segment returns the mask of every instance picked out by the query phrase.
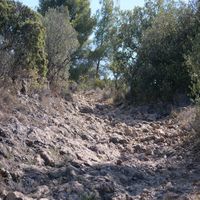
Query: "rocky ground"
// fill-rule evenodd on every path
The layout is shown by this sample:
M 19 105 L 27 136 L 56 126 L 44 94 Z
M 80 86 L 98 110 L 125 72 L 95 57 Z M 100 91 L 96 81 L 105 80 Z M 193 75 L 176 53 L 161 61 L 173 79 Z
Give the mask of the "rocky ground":
M 121 105 L 116 107 L 109 104 L 102 100 L 101 95 L 95 95 L 98 91 L 89 91 L 91 92 L 74 94 L 71 102 L 52 97 L 46 97 L 40 98 L 37 94 L 32 97 L 20 95 L 15 98 L 11 97 L 2 97 L 0 108 L 0 199 L 11 200 L 27 200 L 31 199 L 50 200 L 145 200 L 200 200 L 200 163 L 192 154 L 190 146 L 184 142 L 191 131 L 189 127 L 183 129 L 176 119 L 159 114 L 147 109 Z

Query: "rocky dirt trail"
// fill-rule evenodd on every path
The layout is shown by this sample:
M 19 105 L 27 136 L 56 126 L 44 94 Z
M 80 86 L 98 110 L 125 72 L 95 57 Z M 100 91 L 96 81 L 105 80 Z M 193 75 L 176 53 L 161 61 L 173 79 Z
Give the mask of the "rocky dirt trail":
M 96 95 L 96 91 L 74 94 L 73 101 L 67 101 L 57 98 L 50 97 L 40 99 L 36 94 L 34 97 L 18 96 L 10 110 L 5 112 L 5 108 L 10 100 L 5 98 L 0 108 L 0 199 L 9 200 L 27 200 L 31 199 L 50 200 L 146 200 L 196 200 L 200 199 L 200 164 L 197 159 L 193 159 L 189 146 L 183 142 L 188 135 L 189 130 L 183 130 L 176 120 L 169 117 L 161 118 L 159 114 L 128 106 L 123 105 L 116 107 L 111 105 L 102 100 L 102 95 Z

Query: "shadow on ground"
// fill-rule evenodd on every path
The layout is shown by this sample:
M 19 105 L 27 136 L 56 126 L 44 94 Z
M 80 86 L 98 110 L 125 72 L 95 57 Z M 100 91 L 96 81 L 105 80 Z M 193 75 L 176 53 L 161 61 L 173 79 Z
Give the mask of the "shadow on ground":
M 88 166 L 78 163 L 72 161 L 71 163 L 67 163 L 61 167 L 48 168 L 48 170 L 44 170 L 32 167 L 28 168 L 24 170 L 24 176 L 20 178 L 19 182 L 14 185 L 15 189 L 33 197 L 55 199 L 84 199 L 84 198 L 108 200 L 116 198 L 123 200 L 124 199 L 136 199 L 139 197 L 146 197 L 146 199 L 164 199 L 164 196 L 169 192 L 173 193 L 177 198 L 189 195 L 193 192 L 195 183 L 199 184 L 200 176 L 200 167 L 199 163 L 196 163 L 185 165 L 185 161 L 181 161 L 175 166 L 166 165 L 165 167 L 157 167 L 155 170 L 144 165 L 138 165 L 130 166 L 122 164 L 120 165 L 105 164 Z M 195 190 L 200 191 L 200 185 L 197 185 Z M 42 192 L 43 187 L 49 188 Z M 37 191 L 41 190 L 41 192 Z

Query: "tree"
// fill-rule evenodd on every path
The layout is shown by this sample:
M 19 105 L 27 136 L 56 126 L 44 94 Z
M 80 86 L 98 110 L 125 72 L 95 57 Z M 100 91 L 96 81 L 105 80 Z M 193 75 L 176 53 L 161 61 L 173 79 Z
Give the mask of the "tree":
M 95 24 L 95 20 L 92 16 L 91 18 L 91 12 L 89 0 L 39 0 L 39 7 L 38 11 L 44 15 L 45 15 L 49 8 L 54 8 L 66 6 L 68 8 L 69 12 L 69 18 L 72 25 L 77 32 L 78 34 L 78 40 L 81 46 L 83 45 L 86 40 L 87 42 L 87 40 L 91 33 Z
M 48 57 L 48 69 L 47 78 L 49 79 L 50 83 L 54 83 L 59 81 L 57 80 L 67 80 L 68 78 L 69 65 L 70 63 L 72 54 L 75 52 L 78 47 L 77 33 L 71 25 L 69 20 L 66 16 L 68 15 L 68 10 L 65 8 L 60 7 L 60 8 L 53 9 L 49 9 L 46 13 L 44 19 L 43 18 L 43 23 L 46 29 L 46 50 Z
M 172 1 L 168 1 L 168 3 L 161 6 L 151 25 L 143 34 L 141 45 L 138 53 L 138 57 L 137 64 L 139 66 L 137 73 L 137 77 L 132 88 L 136 96 L 138 93 L 140 97 L 144 100 L 153 101 L 161 100 L 166 101 L 170 100 L 171 101 L 176 94 L 182 94 L 187 95 L 189 92 L 189 87 L 191 79 L 185 64 L 185 55 L 191 47 L 191 43 L 188 39 L 192 32 L 191 25 L 193 20 L 193 16 L 192 12 L 190 8 L 183 4 L 178 5 Z
M 113 26 L 114 20 L 114 15 L 113 17 L 114 9 L 114 5 L 113 0 L 102 0 L 104 1 L 100 2 L 102 5 L 101 9 L 97 12 L 97 17 L 96 15 L 97 21 L 97 27 L 94 34 L 94 43 L 95 49 L 93 52 L 92 58 L 96 63 L 96 77 L 99 77 L 99 72 L 102 62 L 106 63 L 109 56 L 110 48 L 110 34 Z
M 8 76 L 14 80 L 19 76 L 26 75 L 30 74 L 30 70 L 34 72 L 36 76 L 46 76 L 46 67 L 47 63 L 45 51 L 45 30 L 41 22 L 41 16 L 27 7 L 22 5 L 21 3 L 17 3 L 13 1 L 2 0 L 0 3 L 0 34 L 1 38 L 0 47 L 1 60 L 0 75 L 4 77 Z
M 115 81 L 115 85 L 119 90 L 119 86 L 126 86 L 128 89 L 135 75 L 134 71 L 136 70 L 137 53 L 140 46 L 142 33 L 144 28 L 144 13 L 143 8 L 139 7 L 135 7 L 132 11 L 122 11 L 115 7 L 114 14 L 114 21 L 111 29 L 109 39 L 110 37 L 110 47 L 111 55 L 109 56 L 110 60 L 110 65 L 109 69 L 112 71 Z
M 198 101 L 199 101 L 200 95 L 200 64 L 199 60 L 200 56 L 200 31 L 196 36 L 193 41 L 193 45 L 192 50 L 188 56 L 187 57 L 187 62 L 188 70 L 191 76 L 192 81 L 190 86 L 191 92 L 191 96 Z
M 83 74 L 87 72 L 91 65 L 91 61 L 89 57 L 90 55 L 91 50 L 89 47 L 88 39 L 91 34 L 96 23 L 95 18 L 91 16 L 91 13 L 90 4 L 89 0 L 40 0 L 39 3 L 39 12 L 43 14 L 44 15 L 48 10 L 48 8 L 55 8 L 63 6 L 67 6 L 67 7 L 69 11 L 69 19 L 71 24 L 74 28 L 76 31 L 78 35 L 77 36 L 79 43 L 79 47 L 76 52 L 75 51 L 72 57 L 71 56 L 70 75 L 70 79 L 72 79 L 78 81 L 79 77 Z
M 200 14 L 200 3 L 197 1 L 192 5 L 195 13 L 194 18 L 194 22 L 191 26 L 193 27 L 191 27 L 193 31 L 194 32 L 190 38 L 192 41 L 192 47 L 190 51 L 186 56 L 186 64 L 188 68 L 188 73 L 190 74 L 191 78 L 190 91 L 191 89 L 191 97 L 197 101 L 199 102 L 200 98 L 200 56 Z
M 119 26 L 118 34 L 117 38 L 119 38 L 119 43 L 118 48 L 113 52 L 117 52 L 118 56 L 117 57 L 121 64 L 123 59 L 123 66 L 128 70 L 126 70 L 128 74 L 126 75 L 128 79 L 132 78 L 131 72 L 135 66 L 136 61 L 137 57 L 137 53 L 140 46 L 142 33 L 143 31 L 143 15 L 144 17 L 143 11 L 140 7 L 136 7 L 133 11 L 126 11 L 121 13 L 121 22 Z
M 110 67 L 113 73 L 116 82 L 120 82 L 122 80 L 131 88 L 130 92 L 133 100 L 140 102 L 142 101 L 146 102 L 157 101 L 171 101 L 178 94 L 186 95 L 191 93 L 191 72 L 194 72 L 194 66 L 198 66 L 197 57 L 198 53 L 198 36 L 194 37 L 198 31 L 196 31 L 194 26 L 195 22 L 194 17 L 195 10 L 199 6 L 194 6 L 195 9 L 188 5 L 182 2 L 173 1 L 157 0 L 155 1 L 147 0 L 144 7 L 136 7 L 131 11 L 119 12 L 118 15 L 114 14 L 114 21 L 110 33 L 109 45 L 112 52 L 109 57 Z M 185 58 L 189 58 L 186 65 Z M 190 65 L 193 63 L 193 71 Z M 186 57 L 190 51 L 189 57 Z M 119 85 L 122 83 L 116 83 Z M 192 48 L 197 50 L 192 50 Z

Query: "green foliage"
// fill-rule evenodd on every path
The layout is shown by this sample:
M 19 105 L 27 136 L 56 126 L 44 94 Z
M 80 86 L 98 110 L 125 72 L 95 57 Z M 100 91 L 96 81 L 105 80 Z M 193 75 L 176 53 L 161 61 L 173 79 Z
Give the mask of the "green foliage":
M 112 80 L 104 78 L 105 79 L 94 78 L 94 76 L 92 76 L 92 78 L 87 75 L 83 76 L 82 76 L 80 80 L 79 87 L 80 90 L 85 90 L 96 89 L 98 88 L 102 90 L 105 89 L 105 90 L 109 90 L 114 88 L 114 82 Z
M 194 75 L 191 62 L 196 68 L 197 64 L 197 42 L 192 42 L 196 30 L 194 27 L 194 11 L 192 7 L 180 2 L 159 0 L 155 1 L 148 0 L 143 8 L 141 7 L 137 7 L 132 11 L 119 12 L 117 18 L 115 15 L 115 23 L 112 24 L 111 39 L 112 52 L 110 69 L 112 70 L 114 77 L 116 81 L 116 85 L 120 85 L 122 80 L 130 86 L 130 93 L 134 101 L 140 102 L 163 101 L 172 101 L 177 94 L 182 94 L 186 95 L 191 93 L 191 90 L 199 90 L 196 84 L 191 83 L 191 72 Z M 192 45 L 196 52 L 196 62 L 192 56 L 187 56 L 192 49 Z M 185 58 L 189 58 L 186 65 Z M 196 47 L 192 44 L 195 43 Z
M 174 5 L 168 4 L 167 7 L 162 8 L 154 19 L 151 26 L 145 31 L 141 42 L 141 46 L 138 53 L 138 61 L 137 65 L 140 66 L 137 70 L 137 77 L 135 77 L 134 87 L 136 87 L 137 92 L 141 97 L 141 93 L 144 99 L 149 101 L 152 100 L 172 100 L 174 95 L 177 93 L 186 94 L 189 92 L 190 77 L 186 66 L 184 56 L 187 51 L 191 46 L 188 42 L 189 31 L 185 34 L 186 30 L 188 30 L 190 26 L 192 19 L 188 17 L 187 22 L 182 18 L 180 22 L 179 19 L 182 17 L 179 8 Z M 181 11 L 187 9 L 180 7 Z
M 41 18 L 38 14 L 31 10 L 27 7 L 13 1 L 2 0 L 0 3 L 0 33 L 1 37 L 0 52 L 4 59 L 8 58 L 13 60 L 13 62 L 8 64 L 2 60 L 1 61 L 2 66 L 0 71 L 2 76 L 9 76 L 13 78 L 24 73 L 26 74 L 32 71 L 41 76 L 45 76 L 47 71 L 46 67 L 47 63 L 46 56 L 44 49 L 45 43 L 45 30 L 41 22 Z
M 138 52 L 140 48 L 143 33 L 150 25 L 150 17 L 148 17 L 147 8 L 136 7 L 131 11 L 122 11 L 116 8 L 115 7 L 114 14 L 114 21 L 112 24 L 110 34 L 111 56 L 109 68 L 112 72 L 115 82 L 115 88 L 117 89 L 121 87 L 121 85 L 126 85 L 126 88 L 131 85 L 136 75 L 136 71 L 137 67 L 136 64 L 137 62 Z
M 49 8 L 55 8 L 59 7 L 64 6 L 68 7 L 69 13 L 70 21 L 75 30 L 77 31 L 78 35 L 78 39 L 81 46 L 83 45 L 90 35 L 95 24 L 95 21 L 93 17 L 91 17 L 90 3 L 89 0 L 40 0 L 39 3 L 39 12 L 43 14 L 43 15 L 47 12 Z
M 75 17 L 72 20 L 72 24 L 75 29 L 79 34 L 78 35 L 78 40 L 81 46 L 85 45 L 84 44 L 87 40 L 90 35 L 91 34 L 95 24 L 95 19 L 92 17 L 91 16 L 90 2 L 87 0 L 77 0 L 73 2 L 75 2 L 75 6 L 74 6 L 73 10 L 77 10 L 76 11 Z
M 78 46 L 77 34 L 73 27 L 72 27 L 68 18 L 66 17 L 68 12 L 66 8 L 65 8 L 59 7 L 61 8 L 53 9 L 49 9 L 48 12 L 47 11 L 43 20 L 43 23 L 46 29 L 46 50 L 48 57 L 48 70 L 47 77 L 50 82 L 50 83 L 54 83 L 68 80 L 68 76 L 69 66 L 71 60 L 71 56 L 76 50 Z
M 115 87 L 115 90 L 124 95 L 128 90 L 133 101 L 143 102 L 172 101 L 177 94 L 189 95 L 193 98 L 200 99 L 200 64 L 199 60 L 200 56 L 200 10 L 199 1 L 195 1 L 191 4 L 187 4 L 180 1 L 166 0 L 149 0 L 145 1 L 144 7 L 136 7 L 132 10 L 128 11 L 123 11 L 114 6 L 114 0 L 104 0 L 100 1 L 101 7 L 98 11 L 95 19 L 91 15 L 90 4 L 89 0 L 40 0 L 39 12 L 43 15 L 43 25 L 41 22 L 41 16 L 23 5 L 10 0 L 1 0 L 0 5 L 0 76 L 9 76 L 14 79 L 14 75 L 33 72 L 33 76 L 46 76 L 52 82 L 63 82 L 65 84 L 70 72 L 70 79 L 80 82 L 82 77 L 82 84 L 91 88 L 96 88 Z M 94 29 L 95 23 L 97 26 L 93 33 L 93 41 L 89 41 L 89 37 Z M 48 73 L 47 70 L 46 51 L 48 58 Z M 101 77 L 106 77 L 110 77 L 110 82 L 105 78 L 105 80 Z
M 93 60 L 91 56 L 92 54 L 92 48 L 90 44 L 92 42 L 88 41 L 73 54 L 72 63 L 70 67 L 70 80 L 75 80 L 73 81 L 79 82 L 81 77 L 86 75 L 91 73 L 90 72 L 90 71 L 93 66 Z
M 91 61 L 89 57 L 90 56 L 91 48 L 89 48 L 88 38 L 91 35 L 96 22 L 94 17 L 91 16 L 90 1 L 88 0 L 40 0 L 39 3 L 39 12 L 43 14 L 43 15 L 47 12 L 49 8 L 54 8 L 61 7 L 63 6 L 68 8 L 69 12 L 69 19 L 72 26 L 73 26 L 77 33 L 77 37 L 80 45 L 76 52 L 75 52 L 71 58 L 70 73 L 70 79 L 73 80 L 78 81 L 80 77 L 81 76 L 88 72 L 88 71 L 91 66 Z
M 104 65 L 107 65 L 107 62 L 106 62 L 109 56 L 110 48 L 111 44 L 110 43 L 110 38 L 111 28 L 113 24 L 114 20 L 114 4 L 113 0 L 104 0 L 100 3 L 102 4 L 100 11 L 99 9 L 96 16 L 97 20 L 97 26 L 94 34 L 95 34 L 94 42 L 95 48 L 95 49 L 92 54 L 92 58 L 96 66 L 96 77 L 97 79 L 100 75 L 99 73 L 101 65 L 103 65 L 102 62 L 104 62 Z
M 187 55 L 185 56 L 186 60 L 186 64 L 188 68 L 188 73 L 189 73 L 191 78 L 190 89 L 191 96 L 195 101 L 199 102 L 200 100 L 200 59 L 200 27 L 199 29 L 200 21 L 200 5 L 198 1 L 196 1 L 193 6 L 196 8 L 196 12 L 194 18 L 193 24 L 192 25 L 193 35 L 190 36 L 190 40 L 192 41 L 192 47 Z
M 95 88 L 100 88 L 101 89 L 105 88 L 105 81 L 104 80 L 96 79 L 95 78 L 94 85 Z
M 96 68 L 96 79 L 101 76 L 100 69 L 107 73 L 107 69 L 111 70 L 115 84 L 116 90 L 122 85 L 130 86 L 130 91 L 133 99 L 137 101 L 169 101 L 173 99 L 175 95 L 180 93 L 185 95 L 191 92 L 190 88 L 194 87 L 194 84 L 191 85 L 191 70 L 192 56 L 187 56 L 192 49 L 192 41 L 195 33 L 193 28 L 194 18 L 194 12 L 192 8 L 180 2 L 157 0 L 155 1 L 147 0 L 144 7 L 137 7 L 131 11 L 121 11 L 115 7 L 112 0 L 103 0 L 101 3 L 101 8 L 97 13 L 96 17 L 97 25 L 94 35 L 94 52 L 87 54 L 92 63 Z M 81 67 L 74 70 L 73 76 L 78 76 L 83 73 L 88 73 L 85 67 Z M 186 56 L 188 60 L 185 62 Z
M 191 92 L 191 96 L 198 101 L 200 100 L 200 58 L 200 33 L 198 33 L 194 39 L 193 41 L 193 45 L 192 50 L 189 55 L 188 55 L 186 59 L 187 59 L 186 63 L 188 68 L 188 71 L 191 77 L 192 82 L 191 82 L 190 86 Z

